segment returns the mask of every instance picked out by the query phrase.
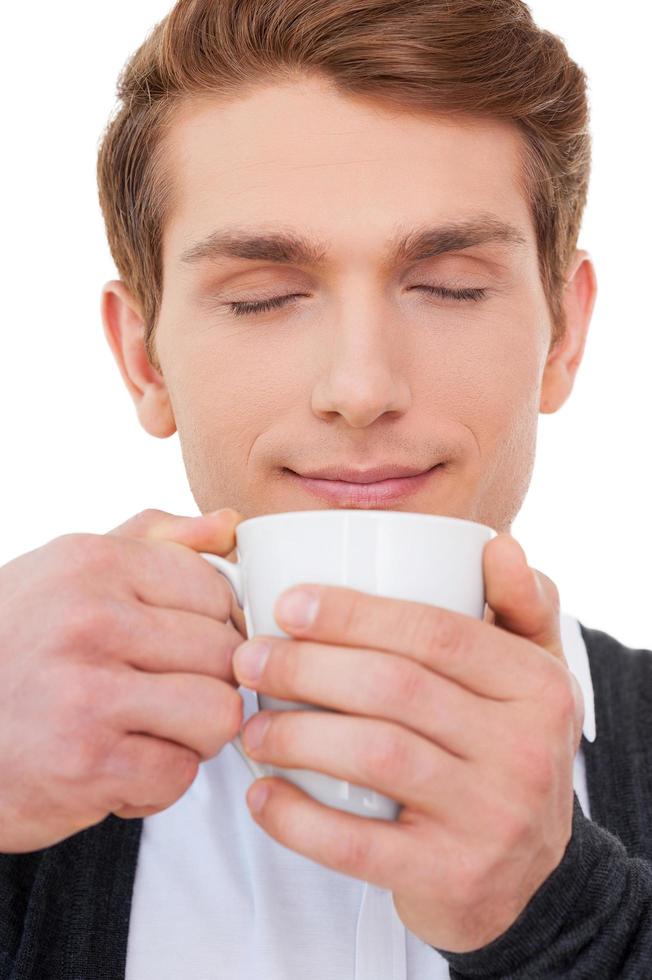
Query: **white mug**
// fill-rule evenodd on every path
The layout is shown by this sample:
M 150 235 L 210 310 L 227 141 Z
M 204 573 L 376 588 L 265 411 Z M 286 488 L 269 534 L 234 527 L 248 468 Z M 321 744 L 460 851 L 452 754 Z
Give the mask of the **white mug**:
M 289 637 L 274 620 L 274 606 L 282 593 L 293 586 L 310 583 L 341 586 L 376 595 L 431 604 L 480 619 L 484 617 L 485 597 L 482 562 L 484 546 L 497 532 L 485 525 L 453 517 L 385 510 L 326 509 L 313 511 L 281 512 L 244 520 L 236 527 L 237 559 L 235 563 L 209 553 L 199 553 L 227 578 L 244 613 L 248 639 L 256 635 Z M 300 787 L 316 800 L 337 809 L 372 818 L 395 820 L 402 804 L 377 792 L 320 772 L 257 763 L 246 754 L 239 734 L 232 742 L 255 777 L 280 776 Z M 258 692 L 259 708 L 273 710 L 334 710 L 322 706 L 277 699 Z

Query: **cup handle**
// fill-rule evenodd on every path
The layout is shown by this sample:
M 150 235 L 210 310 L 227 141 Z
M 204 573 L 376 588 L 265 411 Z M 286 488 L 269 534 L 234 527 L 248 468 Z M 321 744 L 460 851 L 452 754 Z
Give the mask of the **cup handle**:
M 223 558 L 210 553 L 199 552 L 200 556 L 204 558 L 226 577 L 235 594 L 238 605 L 242 608 L 244 607 L 244 602 L 242 570 L 239 562 L 233 563 Z
M 199 554 L 223 574 L 233 589 L 238 605 L 243 608 L 244 600 L 242 570 L 239 563 L 233 563 L 221 557 L 210 553 L 200 552 Z M 273 771 L 263 764 L 255 762 L 247 755 L 243 745 L 240 733 L 232 739 L 232 743 L 246 764 L 255 779 L 273 775 Z
M 241 734 L 237 734 L 231 741 L 231 743 L 244 761 L 255 779 L 275 775 L 265 764 L 255 762 L 247 755 L 242 742 Z

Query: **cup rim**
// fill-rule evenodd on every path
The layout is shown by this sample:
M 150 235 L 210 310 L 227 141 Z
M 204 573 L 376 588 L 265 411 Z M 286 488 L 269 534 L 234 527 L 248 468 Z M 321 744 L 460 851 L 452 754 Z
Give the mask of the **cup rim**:
M 467 525 L 487 531 L 495 536 L 499 533 L 488 525 L 466 519 L 445 515 L 432 514 L 421 512 L 411 512 L 391 510 L 342 508 L 340 509 L 325 509 L 276 512 L 245 519 L 236 526 L 236 533 L 246 525 L 249 526 L 274 519 L 287 518 L 311 518 L 320 517 L 325 520 L 334 520 L 343 514 L 347 515 L 354 514 L 365 519 L 404 519 L 409 518 L 428 519 L 437 523 L 450 522 Z

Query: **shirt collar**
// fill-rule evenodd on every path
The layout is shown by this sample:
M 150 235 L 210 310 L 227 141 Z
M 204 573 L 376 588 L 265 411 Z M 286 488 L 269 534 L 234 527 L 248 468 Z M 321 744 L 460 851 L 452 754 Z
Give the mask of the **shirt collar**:
M 594 690 L 591 676 L 587 649 L 581 631 L 580 625 L 577 618 L 562 611 L 560 617 L 562 647 L 569 668 L 579 683 L 583 694 L 585 709 L 583 732 L 586 739 L 590 742 L 594 742 L 596 737 L 596 730 L 594 696 Z

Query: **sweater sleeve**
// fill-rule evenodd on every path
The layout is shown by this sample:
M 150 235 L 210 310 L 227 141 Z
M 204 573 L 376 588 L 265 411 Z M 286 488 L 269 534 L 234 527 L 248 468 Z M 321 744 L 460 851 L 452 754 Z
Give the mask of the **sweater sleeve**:
M 486 980 L 576 980 L 598 977 L 602 980 L 649 980 L 652 976 L 652 862 L 638 857 L 629 857 L 623 844 L 617 837 L 585 817 L 575 794 L 572 835 L 562 861 L 535 894 L 509 930 L 481 949 L 465 953 L 437 950 L 449 962 L 451 980 L 479 978 Z

